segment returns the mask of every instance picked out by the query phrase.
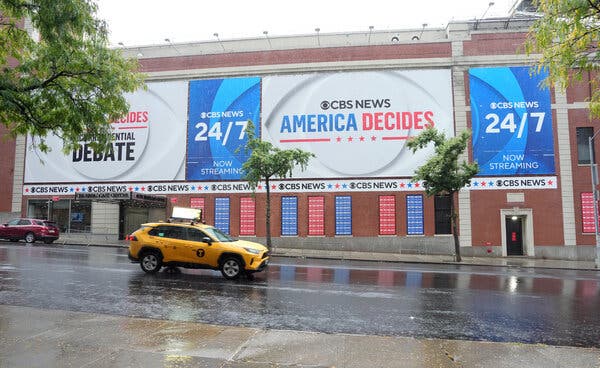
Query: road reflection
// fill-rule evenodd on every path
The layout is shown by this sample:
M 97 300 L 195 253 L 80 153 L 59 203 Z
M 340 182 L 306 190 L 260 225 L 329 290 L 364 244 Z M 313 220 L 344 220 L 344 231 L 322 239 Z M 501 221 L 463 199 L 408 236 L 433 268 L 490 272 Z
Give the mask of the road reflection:
M 591 297 L 597 297 L 600 292 L 600 280 L 551 277 L 544 276 L 540 277 L 507 275 L 492 275 L 473 273 L 447 273 L 389 270 L 359 269 L 286 265 L 271 265 L 266 274 L 266 280 L 277 280 L 286 282 L 293 281 L 355 285 L 373 285 L 385 287 L 427 288 L 487 290 L 501 291 L 511 293 L 533 293 L 539 295 L 557 295 Z

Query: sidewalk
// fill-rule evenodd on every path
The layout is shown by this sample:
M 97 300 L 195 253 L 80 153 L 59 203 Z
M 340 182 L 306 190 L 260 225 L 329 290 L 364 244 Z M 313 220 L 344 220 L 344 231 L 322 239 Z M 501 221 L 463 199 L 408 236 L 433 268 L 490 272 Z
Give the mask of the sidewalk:
M 383 336 L 320 333 L 211 325 L 198 323 L 150 319 L 0 305 L 0 367 L 78 367 L 95 368 L 118 367 L 215 367 L 226 368 L 295 367 L 378 368 L 413 367 L 468 368 L 472 367 L 595 368 L 600 367 L 600 349 L 550 346 L 541 344 L 504 343 Z
M 286 248 L 278 247 L 273 250 L 273 256 L 286 257 L 332 259 L 339 259 L 386 262 L 441 264 L 454 264 L 503 267 L 542 268 L 588 270 L 598 271 L 593 261 L 581 261 L 541 259 L 526 257 L 499 257 L 495 256 L 483 257 L 462 257 L 462 262 L 456 263 L 452 255 L 433 255 L 365 252 L 334 251 L 310 249 Z M 128 241 L 115 241 L 100 237 L 91 238 L 86 236 L 75 236 L 68 234 L 61 234 L 61 238 L 55 243 L 66 245 L 104 246 L 115 247 L 128 247 Z

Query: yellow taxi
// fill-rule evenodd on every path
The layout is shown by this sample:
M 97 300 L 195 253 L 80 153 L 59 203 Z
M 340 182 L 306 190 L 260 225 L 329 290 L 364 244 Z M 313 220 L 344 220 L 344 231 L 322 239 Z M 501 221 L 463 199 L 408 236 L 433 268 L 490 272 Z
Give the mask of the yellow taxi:
M 249 274 L 264 270 L 268 263 L 270 253 L 264 245 L 248 241 L 233 239 L 216 228 L 205 224 L 192 222 L 159 222 L 142 224 L 140 228 L 127 237 L 130 242 L 128 255 L 130 260 L 135 263 L 139 262 L 142 270 L 148 273 L 156 273 L 163 267 L 205 268 L 219 270 L 226 279 L 237 279 L 243 274 Z

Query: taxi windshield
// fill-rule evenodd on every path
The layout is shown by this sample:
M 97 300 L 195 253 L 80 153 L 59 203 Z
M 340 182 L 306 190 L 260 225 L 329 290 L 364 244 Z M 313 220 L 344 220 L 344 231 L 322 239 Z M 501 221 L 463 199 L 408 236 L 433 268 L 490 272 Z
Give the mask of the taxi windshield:
M 218 229 L 213 227 L 207 227 L 202 229 L 211 237 L 221 242 L 230 242 L 235 241 L 235 240 L 226 234 L 222 232 Z

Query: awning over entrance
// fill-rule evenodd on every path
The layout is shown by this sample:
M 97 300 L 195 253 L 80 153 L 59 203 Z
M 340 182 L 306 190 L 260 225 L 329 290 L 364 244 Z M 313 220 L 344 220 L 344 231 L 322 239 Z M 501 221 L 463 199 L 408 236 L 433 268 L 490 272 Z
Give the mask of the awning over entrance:
M 140 193 L 130 192 L 125 193 L 121 192 L 90 193 L 89 193 L 76 193 L 75 198 L 77 200 L 83 200 L 83 199 L 96 201 L 117 202 L 124 202 L 123 204 L 127 206 L 140 207 L 144 207 L 165 208 L 167 203 L 167 198 L 164 196 L 153 195 Z

